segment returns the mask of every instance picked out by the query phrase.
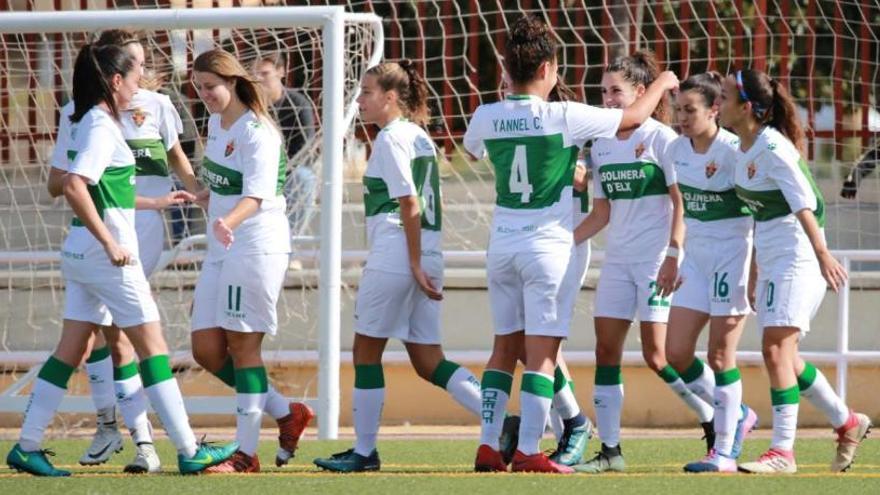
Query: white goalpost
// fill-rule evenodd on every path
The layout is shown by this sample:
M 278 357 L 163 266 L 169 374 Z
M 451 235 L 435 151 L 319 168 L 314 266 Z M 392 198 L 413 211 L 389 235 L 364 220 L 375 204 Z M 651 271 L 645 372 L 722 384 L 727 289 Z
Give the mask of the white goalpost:
M 1 65 L 0 84 L 4 107 L 20 109 L 12 58 L 17 51 L 45 51 L 49 60 L 35 61 L 31 52 L 22 56 L 25 68 L 36 73 L 43 61 L 48 67 L 49 78 L 29 73 L 26 83 L 35 104 L 40 85 L 54 77 L 55 85 L 43 95 L 53 108 L 32 110 L 38 115 L 25 132 L 36 134 L 33 122 L 42 127 L 42 133 L 54 136 L 51 114 L 57 112 L 58 98 L 49 98 L 61 81 L 69 81 L 72 70 L 71 56 L 88 34 L 114 27 L 149 32 L 147 46 L 154 48 L 161 65 L 180 65 L 180 47 L 175 47 L 175 40 L 183 40 L 184 50 L 199 51 L 220 45 L 221 39 L 233 44 L 242 62 L 255 61 L 269 49 L 302 58 L 298 67 L 305 75 L 304 89 L 318 116 L 315 136 L 296 157 L 304 163 L 313 163 L 319 173 L 320 219 L 318 266 L 317 274 L 318 304 L 316 337 L 311 342 L 307 336 L 291 347 L 282 343 L 266 360 L 313 358 L 317 346 L 317 398 L 307 397 L 314 392 L 313 379 L 294 392 L 317 407 L 319 438 L 332 440 L 338 433 L 340 392 L 339 381 L 340 358 L 343 174 L 346 139 L 352 133 L 360 75 L 382 59 L 384 41 L 380 16 L 346 12 L 342 6 L 322 7 L 282 7 L 33 12 L 0 14 L 0 33 L 3 37 Z M 37 272 L 44 273 L 49 300 L 57 304 L 55 290 L 59 287 L 56 246 L 64 224 L 47 220 L 60 203 L 33 208 L 33 221 L 16 201 L 16 194 L 38 195 L 47 169 L 45 149 L 51 149 L 51 138 L 39 143 L 32 137 L 29 145 L 37 150 L 18 151 L 7 138 L 5 157 L 16 166 L 16 174 L 6 174 L 10 197 L 9 218 L 0 225 L 4 239 L 17 237 L 13 224 L 21 222 L 21 239 L 0 247 L 0 267 L 7 270 L 10 307 L 0 346 L 0 363 L 27 371 L 0 391 L 0 412 L 23 411 L 28 398 L 22 394 L 49 353 L 43 344 L 24 350 L 5 343 L 11 324 L 39 329 L 38 318 L 28 315 L 25 322 L 14 322 L 14 298 L 27 297 L 31 305 L 37 296 L 15 293 L 16 277 L 30 280 L 31 287 L 36 287 Z M 188 410 L 193 414 L 229 413 L 234 411 L 234 397 L 186 396 Z M 194 234 L 163 255 L 164 266 L 172 267 L 200 261 L 201 251 L 192 249 L 204 238 Z M 88 412 L 94 410 L 87 396 L 68 396 L 60 409 L 69 412 Z M 15 111 L 3 108 L 1 132 L 15 136 Z M 194 270 L 174 272 L 175 279 L 192 284 Z M 189 351 L 178 349 L 173 352 L 174 361 L 189 363 Z M 299 317 L 306 326 L 315 318 L 292 307 L 288 312 Z M 172 317 L 182 314 L 185 294 L 178 296 Z M 35 226 L 53 240 L 43 242 L 28 229 Z M 279 333 L 289 331 L 280 317 Z M 158 278 L 169 277 L 167 269 Z M 19 39 L 22 49 L 14 47 Z

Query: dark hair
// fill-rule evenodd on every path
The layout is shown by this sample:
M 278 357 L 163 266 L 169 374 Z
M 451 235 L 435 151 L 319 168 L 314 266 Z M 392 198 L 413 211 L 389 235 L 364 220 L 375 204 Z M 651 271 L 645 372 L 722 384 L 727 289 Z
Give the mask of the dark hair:
M 679 92 L 694 91 L 701 95 L 704 101 L 706 107 L 710 107 L 716 103 L 721 95 L 723 78 L 721 74 L 715 71 L 709 71 L 691 76 L 681 83 L 679 87 Z
M 647 88 L 660 75 L 660 70 L 654 54 L 649 50 L 638 50 L 627 56 L 620 56 L 613 60 L 605 69 L 605 73 L 620 73 L 625 80 L 634 86 L 641 85 Z M 668 123 L 669 119 L 665 98 L 662 98 L 651 116 L 655 119 L 664 123 Z
M 555 102 L 573 101 L 577 100 L 577 96 L 575 92 L 560 79 L 558 79 L 556 84 L 548 96 L 548 101 Z
M 122 47 L 129 44 L 136 43 L 140 44 L 140 41 L 135 33 L 127 30 L 119 29 L 109 29 L 101 32 L 94 42 L 95 47 L 96 46 L 116 45 Z
M 109 106 L 111 114 L 118 120 L 119 116 L 110 82 L 111 78 L 118 74 L 123 77 L 134 69 L 134 61 L 132 56 L 118 45 L 97 46 L 88 44 L 81 48 L 74 65 L 73 88 L 74 112 L 69 119 L 73 122 L 79 122 L 90 109 L 100 102 L 104 102 Z
M 737 80 L 740 102 L 748 102 L 752 104 L 753 115 L 758 122 L 773 127 L 784 135 L 803 153 L 805 149 L 805 134 L 799 119 L 796 106 L 793 99 L 785 87 L 775 79 L 760 71 L 749 69 L 745 69 L 735 74 L 734 78 L 742 81 L 741 89 Z
M 516 21 L 510 29 L 505 46 L 504 57 L 504 65 L 512 83 L 517 84 L 527 83 L 534 79 L 536 72 L 542 63 L 555 60 L 557 55 L 558 43 L 549 27 L 540 19 L 532 15 L 525 15 Z
M 395 90 L 399 97 L 398 102 L 405 116 L 418 125 L 424 125 L 428 122 L 429 110 L 427 102 L 428 96 L 428 89 L 426 81 L 412 61 L 408 59 L 403 59 L 397 62 L 385 62 L 369 69 L 366 74 L 376 76 L 378 85 L 385 91 Z

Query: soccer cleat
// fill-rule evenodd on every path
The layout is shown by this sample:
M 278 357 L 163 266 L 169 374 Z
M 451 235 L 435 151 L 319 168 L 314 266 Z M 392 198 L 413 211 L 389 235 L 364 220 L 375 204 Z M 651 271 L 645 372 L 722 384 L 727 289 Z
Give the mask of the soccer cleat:
M 502 432 L 499 438 L 500 451 L 505 464 L 510 464 L 518 446 L 520 422 L 520 417 L 515 415 L 509 415 L 504 418 L 502 428 Z
M 714 421 L 710 419 L 710 421 L 702 423 L 701 422 L 701 426 L 704 432 L 704 436 L 701 438 L 706 441 L 707 451 L 706 449 L 707 455 L 711 452 L 714 446 L 716 435 L 714 427 Z
M 733 444 L 731 449 L 730 458 L 734 459 L 738 459 L 741 453 L 745 438 L 756 426 L 758 422 L 758 416 L 753 410 L 744 404 L 741 404 L 741 417 L 737 423 Z
M 514 455 L 511 467 L 511 472 L 531 472 L 544 473 L 567 474 L 575 473 L 573 468 L 559 464 L 549 459 L 545 454 L 541 452 L 531 455 L 526 455 L 517 449 Z
M 616 472 L 623 472 L 625 469 L 625 462 L 622 454 L 620 445 L 610 448 L 603 444 L 600 452 L 592 459 L 585 463 L 574 466 L 574 469 L 579 472 L 595 474 L 609 471 Z
M 592 425 L 589 419 L 585 418 L 584 424 L 574 427 L 565 429 L 556 449 L 550 456 L 550 460 L 558 464 L 570 467 L 579 464 L 583 461 L 583 455 L 586 449 L 588 442 L 592 437 Z
M 136 445 L 136 453 L 134 459 L 124 467 L 123 472 L 133 474 L 156 473 L 161 472 L 161 463 L 154 445 L 151 443 L 144 442 Z
M 739 470 L 747 473 L 764 474 L 792 474 L 797 472 L 797 468 L 794 456 L 793 451 L 787 451 L 771 448 L 756 461 L 745 463 L 739 465 Z
M 257 455 L 250 456 L 241 451 L 237 451 L 228 459 L 221 463 L 205 469 L 203 473 L 210 474 L 252 473 L 260 473 L 260 463 Z
M 219 446 L 215 446 L 204 441 L 199 444 L 195 455 L 189 458 L 184 457 L 182 454 L 178 454 L 178 466 L 181 474 L 197 474 L 212 466 L 219 464 L 227 460 L 237 451 L 239 446 L 238 442 L 231 442 L 227 444 Z
M 737 472 L 736 460 L 718 453 L 713 449 L 707 456 L 700 461 L 689 463 L 684 466 L 684 471 L 690 473 L 703 473 L 707 472 L 718 473 L 733 473 Z
M 475 472 L 507 472 L 507 465 L 504 461 L 501 453 L 482 443 L 478 448 L 475 461 L 474 468 Z
M 88 449 L 82 456 L 78 462 L 82 465 L 98 465 L 106 463 L 114 453 L 123 451 L 123 440 L 115 422 L 111 423 L 99 423 L 92 441 Z
M 290 414 L 277 420 L 279 431 L 279 447 L 276 454 L 275 465 L 280 467 L 286 464 L 295 456 L 295 452 L 298 446 L 298 442 L 302 435 L 304 430 L 315 416 L 314 411 L 307 405 L 303 403 L 291 402 L 289 406 Z
M 868 434 L 873 425 L 870 419 L 866 415 L 851 411 L 847 422 L 835 431 L 838 434 L 836 455 L 831 465 L 832 472 L 843 472 L 850 468 L 854 460 L 856 451 L 860 443 Z
M 328 471 L 344 473 L 376 471 L 380 470 L 381 463 L 376 448 L 366 457 L 356 453 L 353 448 L 349 450 L 332 455 L 328 458 L 318 458 L 313 461 L 316 466 Z
M 6 462 L 9 468 L 21 472 L 26 472 L 35 476 L 58 477 L 66 477 L 72 474 L 68 471 L 56 469 L 47 459 L 47 455 L 54 456 L 54 452 L 47 450 L 40 450 L 27 452 L 22 449 L 19 444 L 15 444 L 7 456 Z

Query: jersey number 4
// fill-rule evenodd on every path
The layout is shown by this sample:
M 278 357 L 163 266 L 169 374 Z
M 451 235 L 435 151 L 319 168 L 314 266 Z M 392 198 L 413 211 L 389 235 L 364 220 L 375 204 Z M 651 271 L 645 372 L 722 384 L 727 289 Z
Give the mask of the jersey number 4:
M 521 195 L 520 199 L 521 203 L 529 203 L 533 190 L 533 186 L 529 181 L 526 149 L 526 145 L 516 145 L 513 160 L 511 167 L 508 185 L 510 193 L 518 193 Z

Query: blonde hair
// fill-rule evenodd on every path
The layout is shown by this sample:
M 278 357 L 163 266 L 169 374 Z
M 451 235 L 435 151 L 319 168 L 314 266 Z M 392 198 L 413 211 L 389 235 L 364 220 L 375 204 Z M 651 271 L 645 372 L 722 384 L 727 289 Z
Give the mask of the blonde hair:
M 275 125 L 269 113 L 268 108 L 263 92 L 258 83 L 243 67 L 239 61 L 231 54 L 221 49 L 213 49 L 200 54 L 194 62 L 193 70 L 199 72 L 209 72 L 227 81 L 235 81 L 235 93 L 241 102 L 261 118 Z

